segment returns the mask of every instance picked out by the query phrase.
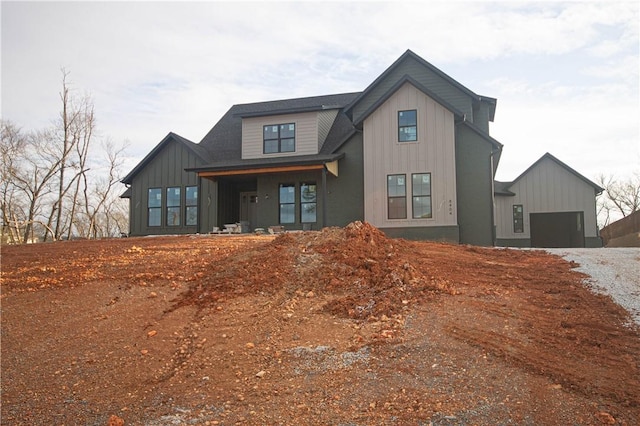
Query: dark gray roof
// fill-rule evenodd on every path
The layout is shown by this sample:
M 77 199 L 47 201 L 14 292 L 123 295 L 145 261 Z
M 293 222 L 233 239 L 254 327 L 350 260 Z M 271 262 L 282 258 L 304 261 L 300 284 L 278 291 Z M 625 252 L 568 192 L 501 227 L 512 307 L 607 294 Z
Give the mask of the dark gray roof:
M 281 100 L 244 104 L 233 105 L 200 142 L 200 146 L 207 150 L 212 163 L 217 163 L 225 161 L 241 161 L 242 117 L 293 113 L 331 109 L 342 109 L 354 99 L 360 92 Z M 332 153 L 331 147 L 337 148 L 344 142 L 343 138 L 347 132 L 347 128 L 353 127 L 347 117 L 340 112 L 321 150 L 325 154 Z
M 516 194 L 507 189 L 511 186 L 512 182 L 506 182 L 494 181 L 494 194 L 496 195 L 511 196 L 515 196 Z

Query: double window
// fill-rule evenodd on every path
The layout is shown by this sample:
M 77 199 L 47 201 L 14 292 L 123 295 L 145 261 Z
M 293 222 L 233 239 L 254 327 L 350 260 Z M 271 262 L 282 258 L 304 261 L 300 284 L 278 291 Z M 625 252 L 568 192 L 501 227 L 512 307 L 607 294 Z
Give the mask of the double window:
M 398 112 L 398 142 L 406 142 L 417 141 L 417 110 L 406 110 Z
M 299 184 L 300 204 L 300 223 L 315 223 L 317 220 L 317 186 L 315 182 L 304 182 Z M 281 224 L 292 224 L 296 222 L 296 185 L 292 183 L 279 185 L 279 220 Z
M 268 125 L 263 126 L 263 151 L 265 154 L 276 153 L 295 152 L 295 123 L 286 123 L 288 124 Z
M 411 175 L 412 213 L 412 218 L 417 219 L 432 218 L 431 187 L 431 173 L 418 173 Z M 407 219 L 407 183 L 405 174 L 387 175 L 388 219 Z
M 147 205 L 148 209 L 148 227 L 158 227 L 162 226 L 162 211 L 165 206 L 165 222 L 167 227 L 174 227 L 181 226 L 183 207 L 185 216 L 184 224 L 188 226 L 197 226 L 197 199 L 198 195 L 197 186 L 189 186 L 185 187 L 185 200 L 182 199 L 182 188 L 179 186 L 166 188 L 166 200 L 163 206 L 163 188 L 149 188 Z

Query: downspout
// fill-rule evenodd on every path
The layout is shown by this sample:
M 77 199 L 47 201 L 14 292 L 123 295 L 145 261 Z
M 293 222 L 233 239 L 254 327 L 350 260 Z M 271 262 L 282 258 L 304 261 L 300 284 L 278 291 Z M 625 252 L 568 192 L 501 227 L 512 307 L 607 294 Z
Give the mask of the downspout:
M 489 157 L 490 165 L 490 170 L 491 202 L 491 215 L 492 221 L 491 225 L 492 239 L 492 245 L 495 247 L 497 243 L 496 227 L 495 206 L 495 195 L 494 172 L 494 155 L 500 151 L 492 149 Z
M 201 219 L 202 215 L 201 213 L 202 207 L 202 203 L 200 200 L 202 196 L 202 180 L 201 175 L 197 174 L 198 181 L 197 182 L 197 189 L 198 193 L 197 204 L 197 216 L 196 220 L 198 225 L 198 233 L 204 233 L 206 234 L 208 232 L 202 232 L 202 224 Z M 186 222 L 186 218 L 185 216 L 185 220 Z
M 322 228 L 326 228 L 327 205 L 327 170 L 326 163 L 322 169 L 322 219 L 321 224 Z

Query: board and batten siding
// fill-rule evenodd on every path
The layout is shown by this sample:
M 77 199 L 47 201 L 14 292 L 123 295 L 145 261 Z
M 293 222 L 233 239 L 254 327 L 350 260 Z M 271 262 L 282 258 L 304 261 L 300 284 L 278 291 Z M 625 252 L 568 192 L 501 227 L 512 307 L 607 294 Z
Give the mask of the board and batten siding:
M 133 179 L 131 187 L 132 193 L 130 211 L 131 235 L 168 234 L 188 232 L 197 232 L 196 226 L 188 227 L 184 226 L 166 227 L 166 188 L 181 186 L 181 197 L 184 202 L 184 192 L 186 186 L 196 186 L 198 182 L 197 174 L 185 172 L 184 168 L 197 167 L 202 165 L 196 156 L 179 143 L 172 141 L 166 145 L 140 173 Z M 149 227 L 147 215 L 148 209 L 148 188 L 162 188 L 162 204 L 161 227 Z M 184 225 L 184 203 L 180 203 L 183 208 L 180 222 Z M 199 194 L 198 204 L 202 203 L 202 194 Z
M 353 121 L 357 122 L 375 102 L 383 96 L 399 81 L 407 74 L 425 87 L 429 88 L 433 93 L 447 102 L 462 113 L 466 115 L 468 120 L 474 121 L 472 100 L 469 95 L 453 85 L 440 75 L 429 69 L 415 59 L 411 58 L 407 58 L 404 62 L 400 64 L 386 76 L 384 80 L 380 81 L 365 98 L 361 99 L 354 108 L 353 113 Z
M 242 159 L 248 159 L 267 158 L 291 156 L 304 155 L 313 155 L 318 153 L 318 112 L 308 112 L 304 113 L 290 114 L 242 118 Z M 295 152 L 265 154 L 263 148 L 263 126 L 270 125 L 288 124 L 289 123 L 295 123 Z
M 456 200 L 456 183 L 454 114 L 448 110 L 408 82 L 400 88 L 364 121 L 363 132 L 365 215 L 365 220 L 380 228 L 446 226 L 457 226 Z M 412 173 L 431 173 L 432 219 L 412 219 L 411 177 Z M 407 183 L 407 219 L 388 219 L 387 204 L 387 176 L 393 174 L 406 174 Z M 417 109 L 417 142 L 398 142 L 398 111 Z
M 573 212 L 584 212 L 584 233 L 586 238 L 598 236 L 595 207 L 595 192 L 593 187 L 551 159 L 545 158 L 512 185 L 509 189 L 516 196 L 496 196 L 496 211 L 497 239 L 530 239 L 530 213 Z M 524 232 L 520 233 L 513 232 L 513 205 L 523 205 Z

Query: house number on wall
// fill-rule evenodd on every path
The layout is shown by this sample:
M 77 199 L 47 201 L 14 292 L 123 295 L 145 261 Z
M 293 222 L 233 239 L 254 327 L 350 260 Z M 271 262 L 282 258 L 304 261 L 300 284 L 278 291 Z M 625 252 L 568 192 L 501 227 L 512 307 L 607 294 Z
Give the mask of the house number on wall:
M 449 215 L 452 215 L 453 214 L 452 201 L 453 200 L 449 200 Z

